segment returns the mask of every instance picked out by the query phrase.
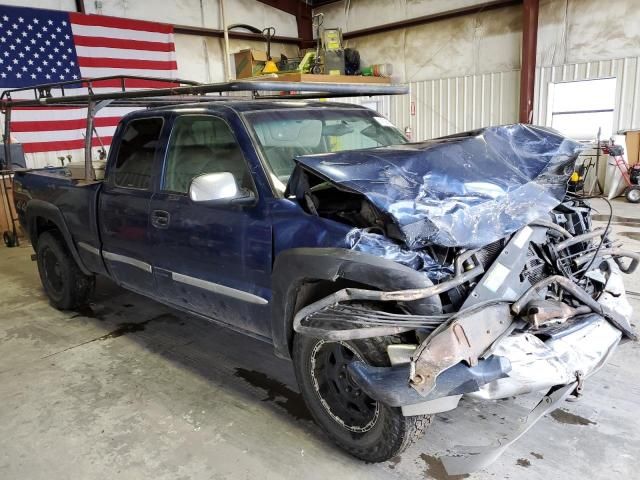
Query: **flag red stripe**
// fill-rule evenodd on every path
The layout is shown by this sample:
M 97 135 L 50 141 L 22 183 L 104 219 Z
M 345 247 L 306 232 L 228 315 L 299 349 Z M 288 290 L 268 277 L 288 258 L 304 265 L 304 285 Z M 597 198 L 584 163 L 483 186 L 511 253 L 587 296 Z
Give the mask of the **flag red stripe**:
M 34 153 L 54 151 L 62 151 L 78 149 L 84 149 L 84 139 L 80 139 L 78 140 L 43 142 L 23 143 L 23 149 L 25 153 Z M 102 143 L 106 146 L 110 144 L 112 140 L 112 137 L 101 137 Z M 97 147 L 101 145 L 99 139 L 95 138 L 92 141 L 92 146 Z
M 144 60 L 132 59 L 110 58 L 78 57 L 79 67 L 111 68 L 126 68 L 141 69 L 164 70 L 177 70 L 177 61 L 162 61 Z
M 74 12 L 70 12 L 69 16 L 72 24 L 91 26 L 95 26 L 125 29 L 169 34 L 173 33 L 173 25 L 159 23 L 136 20 L 127 19 L 116 17 L 97 15 L 87 15 Z
M 73 130 L 86 128 L 86 119 L 75 119 L 73 120 L 27 121 L 15 121 L 11 122 L 11 128 L 12 132 L 36 132 L 43 131 L 46 135 L 46 131 Z M 96 117 L 94 123 L 96 127 L 113 127 L 117 125 L 121 117 Z
M 158 42 L 135 40 L 84 36 L 80 35 L 74 35 L 74 41 L 76 45 L 90 47 L 100 47 L 126 49 L 162 52 L 171 52 L 175 51 L 174 43 L 170 42 L 171 43 Z

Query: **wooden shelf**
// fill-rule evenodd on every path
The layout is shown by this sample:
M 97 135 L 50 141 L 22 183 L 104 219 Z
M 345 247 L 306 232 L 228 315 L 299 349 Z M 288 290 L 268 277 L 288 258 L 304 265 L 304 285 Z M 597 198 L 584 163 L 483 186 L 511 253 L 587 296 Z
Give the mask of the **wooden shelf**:
M 237 80 L 252 80 L 271 81 L 294 82 L 325 83 L 339 83 L 362 84 L 391 84 L 391 79 L 387 77 L 361 76 L 334 75 L 308 74 L 295 72 L 287 72 L 289 73 L 272 74 L 240 79 Z

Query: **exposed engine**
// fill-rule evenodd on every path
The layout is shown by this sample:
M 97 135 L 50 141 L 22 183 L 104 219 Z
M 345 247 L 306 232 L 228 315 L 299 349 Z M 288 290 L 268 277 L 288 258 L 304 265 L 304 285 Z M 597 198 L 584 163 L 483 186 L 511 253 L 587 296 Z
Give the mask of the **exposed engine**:
M 390 259 L 424 273 L 433 281 L 432 296 L 437 295 L 440 301 L 428 312 L 415 308 L 417 295 L 407 297 L 397 296 L 394 302 L 384 304 L 384 292 L 330 297 L 306 316 L 299 326 L 301 330 L 333 332 L 335 338 L 365 337 L 375 334 L 395 334 L 414 329 L 421 341 L 440 325 L 475 305 L 494 300 L 516 302 L 528 294 L 526 304 L 515 304 L 522 310 L 521 317 L 532 319 L 520 328 L 542 328 L 555 320 L 563 320 L 583 310 L 585 301 L 573 288 L 581 292 L 595 303 L 602 295 L 609 279 L 611 258 L 623 272 L 634 269 L 640 258 L 636 253 L 621 250 L 619 244 L 609 238 L 607 229 L 592 229 L 591 208 L 583 199 L 568 197 L 548 214 L 548 218 L 539 219 L 520 230 L 480 248 L 445 247 L 431 244 L 418 249 L 409 249 L 400 243 L 395 225 L 364 197 L 356 193 L 343 191 L 317 177 L 307 175 L 311 183 L 305 194 L 305 207 L 310 213 L 353 225 L 354 229 L 347 235 L 347 242 L 351 249 Z M 374 311 L 362 302 L 378 302 Z M 568 280 L 566 285 L 557 284 L 559 277 Z

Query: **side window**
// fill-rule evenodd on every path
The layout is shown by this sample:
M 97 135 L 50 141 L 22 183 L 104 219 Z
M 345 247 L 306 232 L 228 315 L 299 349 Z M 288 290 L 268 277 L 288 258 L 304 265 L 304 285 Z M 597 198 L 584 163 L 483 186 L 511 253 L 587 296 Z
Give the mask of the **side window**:
M 126 126 L 121 137 L 121 143 L 117 155 L 115 164 L 114 181 L 117 186 L 129 188 L 143 189 L 147 190 L 151 188 L 151 181 L 154 156 L 162 128 L 163 118 L 149 118 L 131 121 Z
M 178 117 L 175 122 L 169 143 L 164 177 L 163 190 L 181 193 L 187 193 L 191 182 L 194 177 L 207 173 L 229 172 L 233 174 L 239 188 L 251 188 L 250 174 L 240 148 L 229 126 L 220 118 L 202 115 L 187 115 Z

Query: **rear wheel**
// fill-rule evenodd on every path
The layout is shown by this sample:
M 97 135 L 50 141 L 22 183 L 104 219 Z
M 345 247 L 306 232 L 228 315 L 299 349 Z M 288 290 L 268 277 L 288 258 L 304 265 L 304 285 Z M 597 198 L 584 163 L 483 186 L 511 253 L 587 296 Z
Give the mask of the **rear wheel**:
M 83 274 L 68 250 L 62 238 L 57 232 L 47 231 L 38 237 L 37 250 L 37 261 L 40 278 L 45 291 L 51 302 L 56 308 L 66 310 L 85 305 L 88 301 L 95 287 L 95 277 Z
M 626 190 L 625 195 L 627 199 L 630 203 L 639 203 L 640 201 L 640 186 L 631 186 Z
M 416 440 L 422 437 L 430 420 L 428 416 L 404 417 L 400 408 L 389 407 L 367 396 L 348 375 L 347 365 L 353 361 L 360 360 L 375 366 L 388 366 L 389 362 L 385 347 L 392 341 L 390 337 L 337 342 L 330 342 L 299 335 L 294 338 L 293 360 L 297 380 L 306 404 L 313 417 L 335 443 L 355 457 L 368 462 L 383 462 L 399 454 Z

